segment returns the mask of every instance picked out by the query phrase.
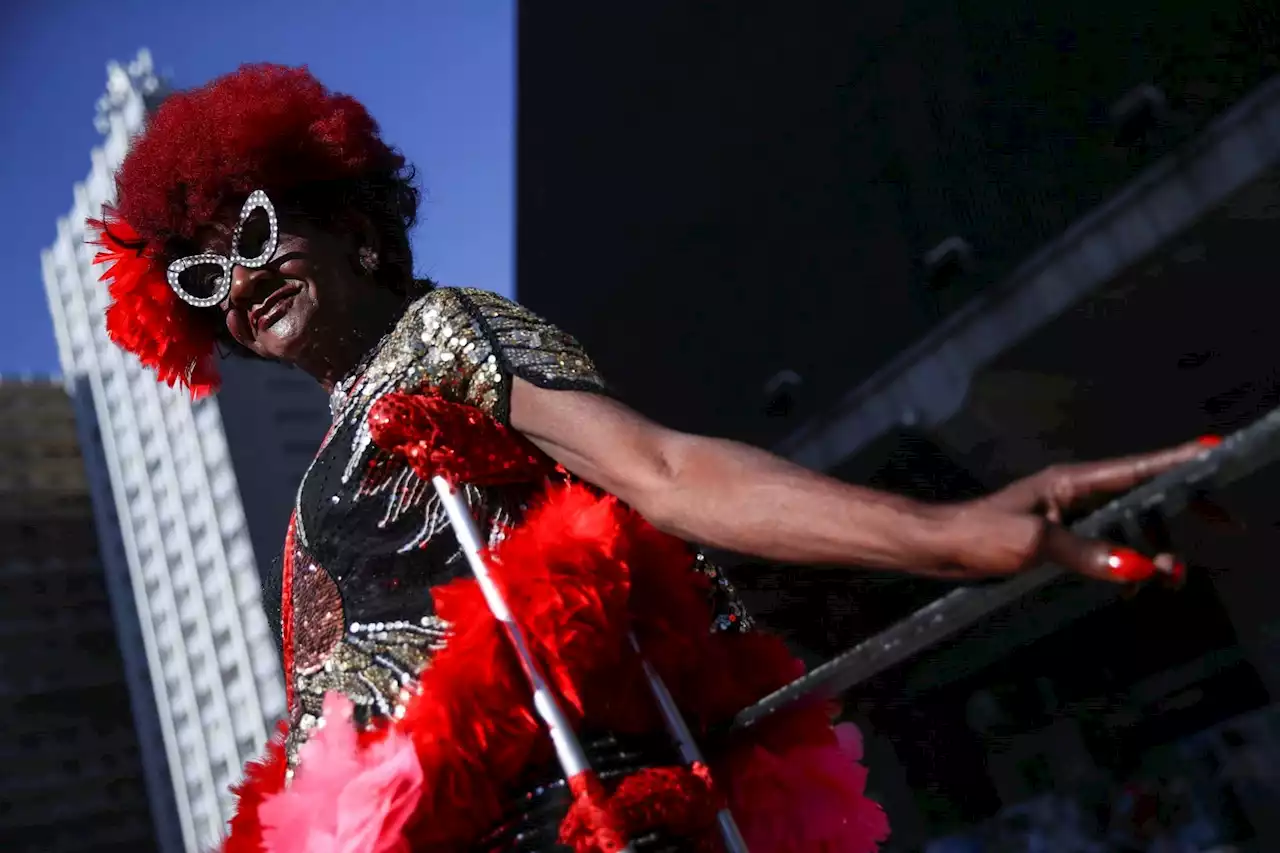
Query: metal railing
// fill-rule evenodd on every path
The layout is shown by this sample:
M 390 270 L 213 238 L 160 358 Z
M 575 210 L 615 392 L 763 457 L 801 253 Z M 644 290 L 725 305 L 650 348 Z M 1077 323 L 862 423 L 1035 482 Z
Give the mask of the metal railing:
M 734 722 L 734 729 L 748 728 L 779 710 L 811 696 L 834 697 L 903 662 L 1068 574 L 1057 565 L 1045 565 L 997 584 L 962 588 L 952 591 L 739 713 Z M 1226 438 L 1221 445 L 1197 459 L 1163 475 L 1117 499 L 1072 526 L 1073 531 L 1087 537 L 1097 537 L 1116 529 L 1135 541 L 1141 541 L 1140 519 L 1154 512 L 1169 517 L 1184 509 L 1197 496 L 1223 488 L 1280 458 L 1280 407 L 1246 428 Z M 1116 587 L 1096 583 L 1101 594 L 1118 594 Z

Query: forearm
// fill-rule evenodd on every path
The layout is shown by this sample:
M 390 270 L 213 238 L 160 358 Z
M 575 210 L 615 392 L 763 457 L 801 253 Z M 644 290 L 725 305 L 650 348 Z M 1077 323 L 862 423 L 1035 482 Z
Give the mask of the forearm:
M 896 495 L 849 485 L 810 471 L 761 450 L 729 441 L 684 436 L 668 444 L 665 482 L 632 497 L 633 506 L 663 530 L 699 543 L 782 562 L 834 565 L 855 565 L 938 576 L 960 576 L 1017 570 L 1034 559 L 1040 547 L 1044 524 L 1034 516 L 986 509 L 972 505 L 929 505 Z
M 1009 572 L 1021 568 L 1036 558 L 1044 531 L 1043 522 L 1032 515 L 978 505 L 930 505 L 878 491 L 851 486 L 800 467 L 767 452 L 738 443 L 684 434 L 660 427 L 614 401 L 592 395 L 547 391 L 517 380 L 512 393 L 511 424 L 571 472 L 621 498 L 662 530 L 693 542 L 781 562 L 871 567 L 922 574 L 951 576 Z

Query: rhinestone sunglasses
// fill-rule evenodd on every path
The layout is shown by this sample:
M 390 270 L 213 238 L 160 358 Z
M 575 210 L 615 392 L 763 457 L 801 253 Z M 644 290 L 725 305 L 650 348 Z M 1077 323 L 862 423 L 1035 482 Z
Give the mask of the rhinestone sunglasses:
M 230 294 L 233 269 L 236 265 L 255 270 L 266 266 L 277 249 L 279 232 L 277 214 L 265 192 L 258 189 L 249 195 L 240 212 L 230 245 L 231 254 L 227 256 L 214 253 L 204 253 L 183 257 L 172 262 L 167 269 L 167 282 L 180 299 L 196 307 L 210 307 L 223 301 Z M 265 222 L 266 236 L 262 237 L 262 226 Z

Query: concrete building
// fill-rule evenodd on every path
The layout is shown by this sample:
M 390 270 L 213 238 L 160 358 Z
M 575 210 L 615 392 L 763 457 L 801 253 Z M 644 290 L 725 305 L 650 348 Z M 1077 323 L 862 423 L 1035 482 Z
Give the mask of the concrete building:
M 96 123 L 105 141 L 91 152 L 92 167 L 85 181 L 75 186 L 72 210 L 57 223 L 57 239 L 43 255 L 44 278 L 65 381 L 75 403 L 82 445 L 94 449 L 87 457 L 89 482 L 110 589 L 122 599 L 120 633 L 125 658 L 139 675 L 132 682 L 136 707 L 150 710 L 137 717 L 148 784 L 158 801 L 167 790 L 172 811 L 155 814 L 163 850 L 197 852 L 217 841 L 230 810 L 229 786 L 238 778 L 243 761 L 259 752 L 285 707 L 277 647 L 263 609 L 262 575 L 280 553 L 294 488 L 329 422 L 324 395 L 298 374 L 271 364 L 234 360 L 224 362 L 224 392 L 194 404 L 180 391 L 163 386 L 106 338 L 103 317 L 108 294 L 85 238 L 84 222 L 114 196 L 113 175 L 134 135 L 165 91 L 145 50 L 127 65 L 109 64 L 107 91 L 99 102 Z
M 667 4 L 521 8 L 517 296 L 579 336 L 624 398 L 667 424 L 756 442 L 844 479 L 938 500 L 966 497 L 1055 462 L 1123 453 L 1243 427 L 1280 401 L 1274 345 L 1273 247 L 1280 234 L 1280 20 L 1250 0 L 1198 5 L 969 2 L 734 5 L 732 11 Z M 892 851 L 918 851 L 929 838 L 1088 776 L 1090 762 L 1119 780 L 1210 732 L 1218 749 L 1265 754 L 1253 732 L 1280 696 L 1280 612 L 1267 588 L 1277 541 L 1274 465 L 1219 497 L 1249 520 L 1247 536 L 1221 537 L 1185 518 L 1170 519 L 1175 542 L 1196 569 L 1183 595 L 1151 591 L 1122 604 L 1090 587 L 1052 589 L 875 680 L 848 698 L 870 727 L 871 784 L 897 822 Z M 759 610 L 817 660 L 835 654 L 947 591 L 948 585 L 868 573 L 755 568 L 737 579 Z M 1250 851 L 1280 845 L 1255 795 L 1237 842 Z
M 0 598 L 0 758 L 6 769 L 0 780 L 0 848 L 13 853 L 59 853 L 157 850 L 128 681 L 99 548 L 72 403 L 57 381 L 0 379 Z

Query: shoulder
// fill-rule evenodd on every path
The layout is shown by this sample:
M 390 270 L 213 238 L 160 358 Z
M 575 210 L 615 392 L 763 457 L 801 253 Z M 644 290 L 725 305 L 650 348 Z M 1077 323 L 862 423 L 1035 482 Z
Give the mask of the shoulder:
M 473 346 L 494 351 L 519 339 L 536 337 L 536 331 L 549 326 L 544 320 L 510 300 L 494 292 L 468 288 L 436 287 L 411 305 L 406 314 L 406 321 L 420 331 L 421 340 L 424 345 L 448 348 Z
M 410 324 L 425 345 L 443 342 L 452 337 L 466 337 L 480 334 L 480 328 L 475 318 L 471 303 L 462 289 L 457 288 L 435 287 L 410 305 L 402 322 Z
M 533 339 L 540 332 L 555 328 L 546 320 L 512 300 L 495 292 L 470 288 L 438 288 L 424 298 L 424 304 L 430 304 L 441 314 L 454 313 L 467 316 L 477 327 L 480 332 L 497 344 L 507 344 L 520 338 Z
M 498 294 L 486 291 L 458 288 L 454 297 L 469 308 L 472 316 L 491 345 L 500 368 L 507 374 L 546 388 L 606 392 L 606 385 L 595 364 L 576 338 L 525 307 Z
M 589 356 L 573 337 L 512 300 L 493 292 L 466 288 L 436 287 L 410 304 L 377 360 L 375 374 L 400 377 L 376 390 L 416 390 L 428 386 L 468 404 L 474 404 L 504 423 L 508 417 L 511 380 L 516 377 L 548 389 L 607 393 L 606 385 Z

